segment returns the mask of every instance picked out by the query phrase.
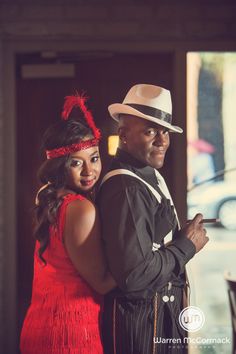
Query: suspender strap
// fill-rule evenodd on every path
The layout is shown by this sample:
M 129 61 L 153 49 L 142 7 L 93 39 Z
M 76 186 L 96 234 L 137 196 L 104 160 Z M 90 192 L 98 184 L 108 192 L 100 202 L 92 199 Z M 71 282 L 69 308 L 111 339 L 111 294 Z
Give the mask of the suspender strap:
M 116 169 L 107 173 L 103 178 L 101 185 L 106 181 L 112 177 L 118 175 L 128 175 L 136 178 L 146 185 L 151 192 L 156 198 L 159 203 L 160 203 L 162 198 L 160 194 L 151 185 L 134 173 L 129 170 L 125 169 Z M 160 184 L 160 188 L 165 196 L 169 199 L 170 199 L 172 205 L 173 204 L 174 205 L 171 197 L 167 187 L 165 183 L 164 179 L 156 169 L 155 173 L 158 180 Z M 174 209 L 179 229 L 180 227 L 178 216 L 175 207 Z
M 101 183 L 101 185 L 110 178 L 116 175 L 128 175 L 136 178 L 145 184 L 156 198 L 160 204 L 162 196 L 151 186 L 151 185 L 141 178 L 134 173 L 126 169 L 117 169 L 109 172 L 105 175 Z

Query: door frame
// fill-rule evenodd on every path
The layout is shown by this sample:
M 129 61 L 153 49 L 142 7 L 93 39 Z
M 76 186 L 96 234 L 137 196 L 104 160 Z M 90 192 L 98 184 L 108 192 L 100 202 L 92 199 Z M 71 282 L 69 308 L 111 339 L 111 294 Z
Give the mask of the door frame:
M 174 60 L 173 66 L 174 70 L 173 85 L 174 89 L 173 102 L 175 121 L 175 125 L 181 125 L 186 133 L 186 121 L 181 117 L 186 117 L 186 53 L 190 51 L 236 51 L 236 43 L 230 42 L 219 42 L 215 43 L 209 42 L 200 43 L 186 42 L 182 43 L 176 42 L 172 42 L 142 41 L 138 42 L 122 41 L 73 41 L 69 42 L 61 41 L 25 41 L 17 39 L 11 40 L 3 41 L 0 45 L 0 52 L 2 52 L 2 81 L 0 88 L 0 96 L 2 105 L 0 113 L 3 117 L 7 117 L 3 121 L 2 139 L 3 143 L 2 157 L 3 163 L 3 186 L 1 192 L 2 196 L 3 214 L 3 227 L 0 231 L 0 239 L 3 263 L 2 274 L 4 286 L 2 290 L 2 308 L 4 328 L 3 339 L 5 352 L 13 353 L 17 353 L 17 326 L 16 322 L 17 306 L 17 251 L 16 208 L 16 183 L 17 179 L 16 172 L 16 78 L 15 73 L 16 55 L 20 53 L 55 51 L 81 52 L 86 51 L 104 51 L 118 53 L 128 53 L 132 54 L 137 53 L 155 53 L 172 52 Z M 173 183 L 177 208 L 180 212 L 180 220 L 184 220 L 186 215 L 186 199 L 182 195 L 186 196 L 187 176 L 182 172 L 186 170 L 186 134 L 185 132 L 175 146 L 173 153 L 173 168 L 175 172 L 175 179 Z

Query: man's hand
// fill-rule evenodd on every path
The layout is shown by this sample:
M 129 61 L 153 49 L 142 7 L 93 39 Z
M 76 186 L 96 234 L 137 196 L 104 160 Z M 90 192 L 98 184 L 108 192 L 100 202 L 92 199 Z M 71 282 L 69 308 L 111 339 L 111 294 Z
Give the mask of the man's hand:
M 187 238 L 192 241 L 195 246 L 196 250 L 196 253 L 200 251 L 205 245 L 209 240 L 209 239 L 206 235 L 206 230 L 205 230 L 201 221 L 203 219 L 203 215 L 201 214 L 196 214 L 192 221 L 186 224 L 184 228 L 181 229 L 181 234 Z

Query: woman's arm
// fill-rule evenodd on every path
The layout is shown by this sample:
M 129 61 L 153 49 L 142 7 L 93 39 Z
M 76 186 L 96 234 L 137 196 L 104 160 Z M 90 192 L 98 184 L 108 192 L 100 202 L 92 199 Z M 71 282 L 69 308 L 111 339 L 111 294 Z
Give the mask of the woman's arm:
M 102 242 L 100 234 L 100 225 L 97 211 L 94 205 L 90 201 L 86 200 L 77 200 L 70 203 L 67 208 L 64 232 L 64 243 L 70 258 L 80 275 L 99 293 L 104 294 L 108 292 L 117 285 L 111 275 L 108 271 L 102 246 Z

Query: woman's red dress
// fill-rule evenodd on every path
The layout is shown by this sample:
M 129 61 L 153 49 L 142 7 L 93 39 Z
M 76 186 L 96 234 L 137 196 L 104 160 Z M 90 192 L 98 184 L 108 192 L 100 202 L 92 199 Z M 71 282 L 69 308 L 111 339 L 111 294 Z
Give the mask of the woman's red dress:
M 68 194 L 64 199 L 58 213 L 58 218 L 57 227 L 50 227 L 50 243 L 43 255 L 47 263 L 46 266 L 39 258 L 37 252 L 39 245 L 36 241 L 36 245 L 34 259 L 34 275 L 31 304 L 28 310 L 23 326 L 21 334 L 20 348 L 22 354 L 99 354 L 103 353 L 100 335 L 100 322 L 102 297 L 95 292 L 77 272 L 70 259 L 65 248 L 62 237 L 65 221 L 66 208 L 70 202 L 78 199 L 82 202 L 84 198 L 79 195 Z

